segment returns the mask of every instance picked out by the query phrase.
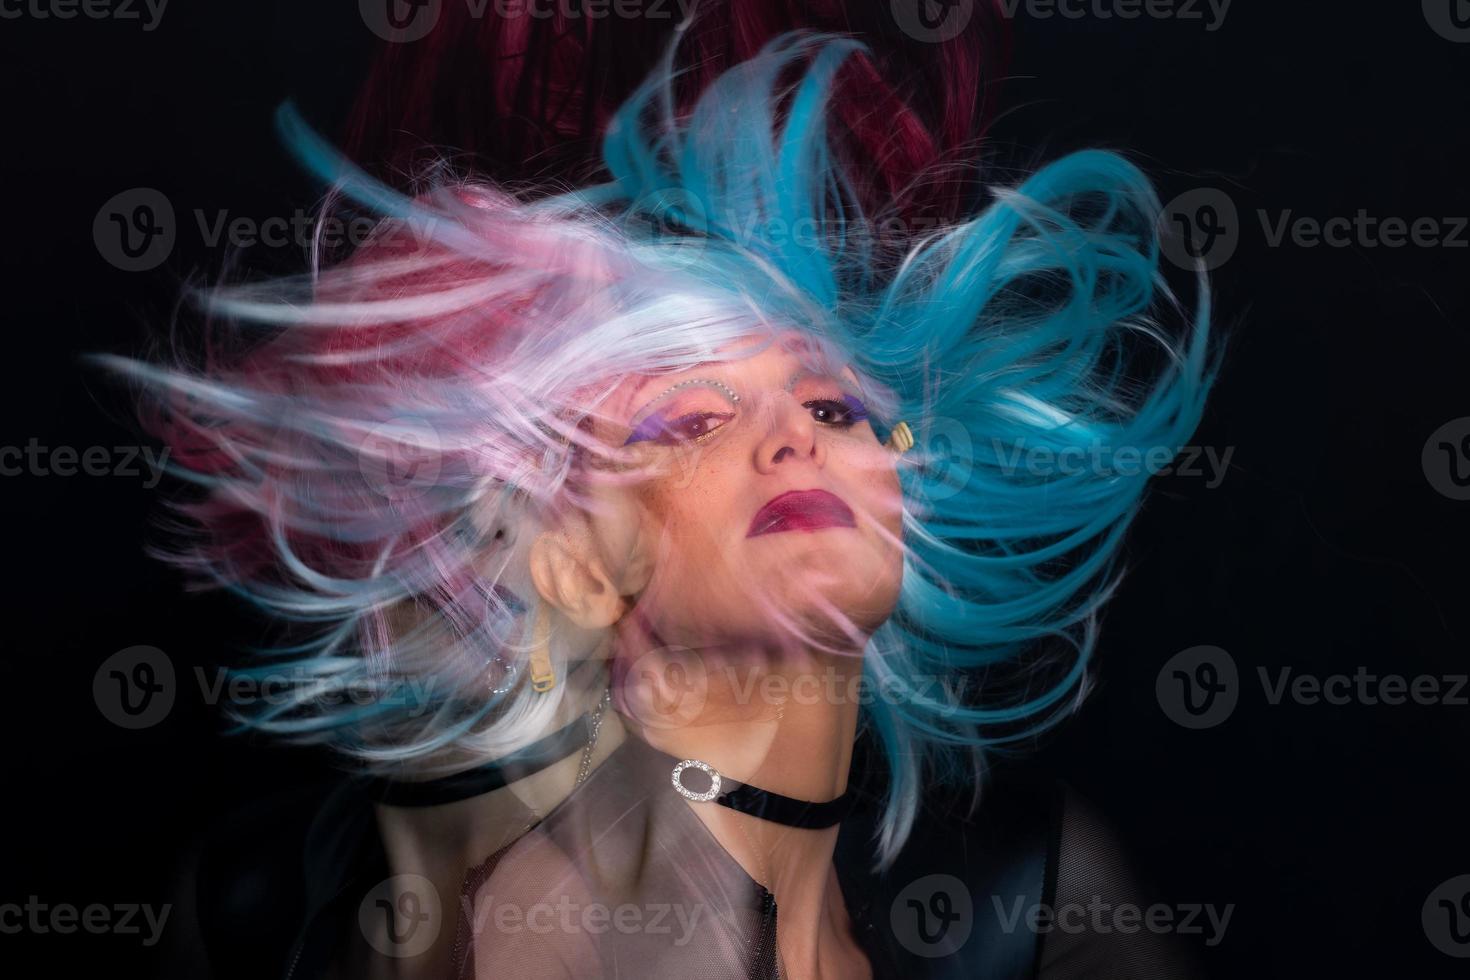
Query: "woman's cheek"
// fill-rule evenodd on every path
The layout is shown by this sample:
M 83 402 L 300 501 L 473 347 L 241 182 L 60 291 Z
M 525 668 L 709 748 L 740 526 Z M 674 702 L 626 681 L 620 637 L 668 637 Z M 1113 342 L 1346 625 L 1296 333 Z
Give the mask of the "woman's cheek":
M 902 490 L 897 468 L 897 457 L 886 447 L 874 442 L 863 446 L 851 456 L 852 470 L 861 489 L 861 500 L 867 512 L 877 523 L 896 533 L 902 524 L 903 503 Z

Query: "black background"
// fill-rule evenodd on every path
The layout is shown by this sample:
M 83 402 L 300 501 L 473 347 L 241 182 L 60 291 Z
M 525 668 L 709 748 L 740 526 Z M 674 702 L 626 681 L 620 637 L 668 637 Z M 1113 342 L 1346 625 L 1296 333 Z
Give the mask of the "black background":
M 1097 802 L 1169 900 L 1236 906 L 1223 942 L 1201 951 L 1217 976 L 1464 976 L 1465 964 L 1433 948 L 1419 920 L 1425 899 L 1441 881 L 1470 872 L 1465 786 L 1470 706 L 1269 704 L 1256 670 L 1444 676 L 1469 672 L 1465 610 L 1469 504 L 1437 493 L 1420 463 L 1425 440 L 1444 423 L 1470 414 L 1470 232 L 1455 247 L 1270 246 L 1257 215 L 1463 218 L 1469 214 L 1470 48 L 1431 31 L 1419 4 L 1305 4 L 1236 0 L 1217 31 L 1201 20 L 1018 18 L 1013 62 L 990 148 L 1000 175 L 1090 144 L 1122 149 L 1155 175 L 1165 199 L 1201 186 L 1225 191 L 1238 208 L 1238 251 L 1211 276 L 1229 352 L 1197 444 L 1235 452 L 1219 487 L 1182 475 L 1161 478 L 1128 546 L 1130 573 L 1106 617 L 1097 694 L 1038 758 Z M 325 130 L 338 125 L 375 43 L 353 5 L 174 0 L 151 33 L 138 21 L 1 19 L 4 128 L 4 445 L 133 445 L 122 396 L 76 360 L 86 350 L 137 351 L 169 321 L 183 277 L 224 261 L 200 239 L 192 211 L 262 218 L 313 206 L 320 192 L 281 152 L 269 120 L 276 103 L 293 95 Z M 163 903 L 188 860 L 192 839 L 230 801 L 317 778 L 310 756 L 224 737 L 191 672 L 224 662 L 262 629 L 225 597 L 182 595 L 177 578 L 142 553 L 157 499 L 138 477 L 4 477 L 7 567 L 3 718 L 6 828 L 0 901 Z M 126 935 L 0 935 L 0 957 L 13 963 L 25 946 L 56 966 L 84 960 L 109 975 L 186 975 L 189 909 L 179 907 L 157 948 Z M 112 652 L 141 643 L 165 649 L 179 674 L 180 697 L 165 722 L 128 732 L 104 719 L 92 697 L 92 675 Z M 1155 676 L 1173 653 L 1204 643 L 1227 649 L 1241 671 L 1240 705 L 1223 725 L 1192 732 L 1168 720 L 1155 697 Z M 164 266 L 128 273 L 107 263 L 93 241 L 93 217 L 111 196 L 135 186 L 160 189 L 179 214 L 178 242 Z M 252 265 L 282 272 L 300 263 L 296 248 L 255 250 Z

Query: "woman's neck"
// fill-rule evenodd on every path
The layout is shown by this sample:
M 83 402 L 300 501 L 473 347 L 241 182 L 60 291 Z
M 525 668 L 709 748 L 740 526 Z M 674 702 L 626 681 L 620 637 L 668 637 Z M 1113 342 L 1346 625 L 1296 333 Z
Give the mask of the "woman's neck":
M 701 760 L 732 780 L 795 799 L 822 802 L 836 798 L 846 790 L 858 717 L 858 699 L 846 695 L 854 687 L 862 663 L 855 657 L 802 658 L 801 665 L 727 666 L 729 657 L 702 668 L 702 709 L 687 724 L 643 725 L 639 733 L 650 745 L 675 758 Z M 803 843 L 785 858 L 803 864 L 823 849 L 829 861 L 836 834 L 803 830 L 783 837 L 772 858 L 782 858 L 793 840 Z M 698 812 L 733 812 L 724 807 L 698 808 Z M 794 830 L 764 821 L 755 821 L 769 829 Z
M 639 734 L 654 747 L 675 758 L 705 761 L 727 778 L 799 800 L 825 802 L 846 791 L 858 717 L 861 658 L 849 655 L 817 655 L 761 661 L 759 666 L 734 667 L 735 660 L 725 654 L 703 660 L 704 705 L 688 724 L 642 727 Z M 778 944 L 787 975 L 816 978 L 842 968 L 838 975 L 852 975 L 857 952 L 832 863 L 839 827 L 807 829 L 785 826 L 712 803 L 691 805 L 695 813 L 746 871 L 775 897 L 779 909 Z M 744 658 L 749 666 L 759 658 Z
M 451 803 L 417 807 L 375 804 L 375 814 L 390 871 L 393 875 L 417 874 L 430 879 L 441 898 L 445 924 L 429 954 L 412 959 L 413 976 L 441 977 L 452 973 L 450 957 L 461 887 L 468 872 L 520 838 L 533 825 L 569 795 L 578 782 L 584 755 L 580 748 L 555 763 L 497 789 Z M 624 729 L 615 712 L 604 710 L 597 739 L 589 758 L 589 769 L 595 769 L 624 739 Z M 552 725 L 552 731 L 596 707 L 604 691 L 600 689 L 569 694 Z

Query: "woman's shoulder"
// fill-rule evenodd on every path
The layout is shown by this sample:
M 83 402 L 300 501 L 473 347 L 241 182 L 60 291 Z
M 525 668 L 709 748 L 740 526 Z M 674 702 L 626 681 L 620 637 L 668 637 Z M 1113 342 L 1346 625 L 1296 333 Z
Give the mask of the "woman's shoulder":
M 1203 977 L 1203 971 L 1189 945 L 1180 937 L 1179 926 L 1186 907 L 1161 901 L 1110 820 L 1093 804 L 1075 791 L 1064 789 L 1057 817 L 1055 853 L 1046 902 L 1036 914 L 1035 927 L 1042 936 L 1039 977 L 1043 980 L 1067 980 L 1074 977 L 1147 979 Z
M 901 849 L 890 864 L 881 870 L 874 868 L 878 807 L 862 805 L 841 828 L 835 861 L 849 911 L 869 952 L 896 975 L 915 978 L 936 976 L 1033 977 L 1040 954 L 1039 937 L 1018 928 L 1000 912 L 1043 903 L 1055 864 L 1057 833 L 1066 796 L 1062 785 L 1016 772 L 990 779 L 977 808 L 968 796 L 930 793 Z
M 381 849 L 375 846 L 370 805 L 345 781 L 334 781 L 240 800 L 199 831 L 189 866 L 177 884 L 192 911 L 199 945 L 209 959 L 211 971 L 222 978 L 280 976 L 292 958 L 311 958 L 300 948 L 309 925 L 333 900 L 350 878 L 375 873 L 382 863 Z M 310 975 L 309 969 L 299 966 L 296 975 Z
M 975 975 L 999 978 L 1105 978 L 1192 977 L 1201 975 L 1174 936 L 1132 925 L 1152 907 L 1125 845 L 1096 807 L 1063 782 L 1018 771 L 1000 772 L 986 783 L 978 807 L 971 808 L 969 798 L 941 799 L 921 811 L 905 844 L 890 867 L 881 872 L 872 869 L 871 824 L 858 821 L 839 841 L 838 865 L 855 919 L 893 964 L 896 973 L 910 977 Z M 1125 930 L 1112 927 L 1115 916 L 1126 922 Z

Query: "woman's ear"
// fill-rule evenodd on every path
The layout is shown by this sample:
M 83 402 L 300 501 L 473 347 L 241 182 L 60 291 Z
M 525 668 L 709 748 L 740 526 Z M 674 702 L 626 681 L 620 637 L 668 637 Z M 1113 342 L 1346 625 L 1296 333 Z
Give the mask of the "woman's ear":
M 532 544 L 529 555 L 530 572 L 534 586 L 542 598 L 582 629 L 603 628 L 616 623 L 626 611 L 626 603 L 604 564 L 591 532 L 584 520 L 575 519 L 556 529 L 542 532 Z

